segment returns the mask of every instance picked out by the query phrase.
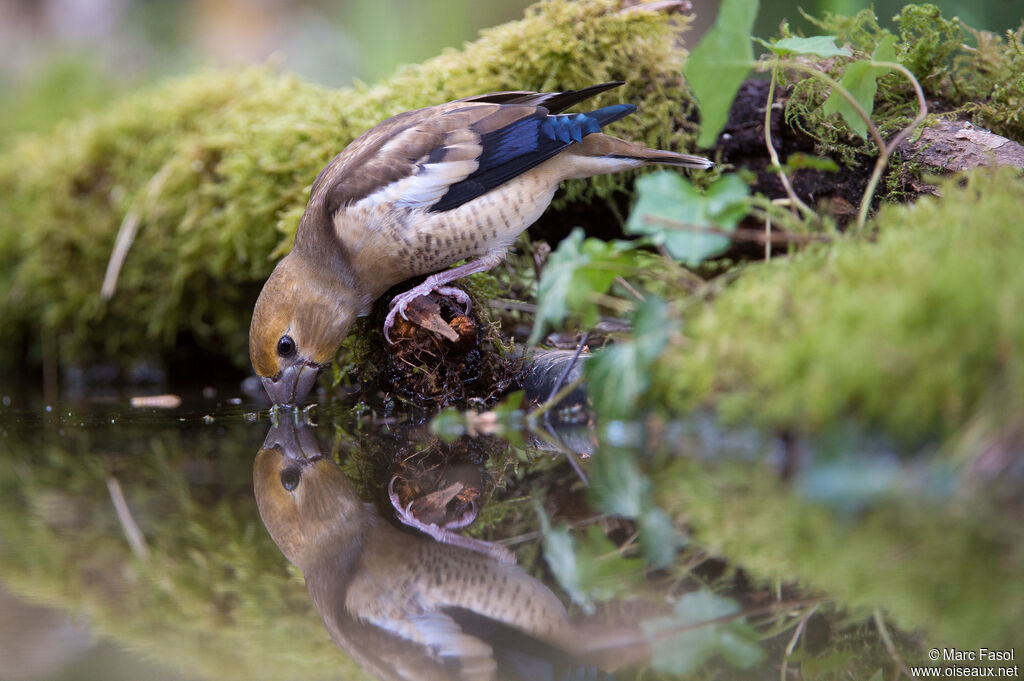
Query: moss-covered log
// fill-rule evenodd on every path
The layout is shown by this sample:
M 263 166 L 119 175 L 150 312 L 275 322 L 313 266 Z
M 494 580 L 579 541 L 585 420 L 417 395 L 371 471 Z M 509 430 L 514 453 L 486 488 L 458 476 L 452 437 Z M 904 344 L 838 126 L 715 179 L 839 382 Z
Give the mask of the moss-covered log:
M 652 375 L 657 384 L 653 401 L 682 412 L 699 403 L 716 404 L 728 420 L 815 431 L 851 418 L 906 439 L 955 434 L 971 423 L 1002 428 L 1016 425 L 1024 402 L 1024 232 L 1018 227 L 1024 187 L 1013 172 L 976 171 L 963 187 L 952 181 L 941 185 L 942 198 L 926 198 L 913 205 L 885 205 L 876 220 L 877 238 L 837 237 L 835 242 L 764 264 L 750 265 L 708 305 L 692 307 L 684 331 L 688 341 L 668 348 Z
M 125 365 L 139 359 L 158 359 L 184 337 L 244 368 L 249 317 L 256 294 L 278 255 L 288 247 L 313 179 L 328 160 L 365 129 L 397 112 L 484 92 L 508 89 L 561 90 L 620 78 L 628 83 L 597 104 L 630 100 L 641 112 L 618 125 L 617 132 L 655 147 L 686 149 L 692 103 L 678 76 L 683 54 L 676 31 L 687 19 L 634 6 L 625 10 L 619 0 L 545 0 L 529 10 L 525 18 L 484 32 L 479 40 L 420 65 L 407 67 L 377 86 L 330 90 L 266 69 L 201 73 L 158 86 L 112 104 L 106 111 L 11 144 L 0 158 L 0 236 L 0 321 L 5 337 L 27 339 L 29 362 L 40 362 L 44 337 L 64 362 L 90 363 L 99 360 Z M 101 298 L 100 289 L 119 227 L 135 219 L 138 228 L 111 300 Z M 565 201 L 606 196 L 629 180 L 619 175 L 567 186 Z M 16 343 L 5 343 L 0 366 L 10 368 L 24 357 Z

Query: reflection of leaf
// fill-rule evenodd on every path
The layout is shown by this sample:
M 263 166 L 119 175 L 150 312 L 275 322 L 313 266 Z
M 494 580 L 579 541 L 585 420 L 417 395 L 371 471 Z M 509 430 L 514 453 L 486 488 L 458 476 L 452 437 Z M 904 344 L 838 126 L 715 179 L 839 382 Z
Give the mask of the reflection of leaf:
M 631 449 L 604 446 L 591 458 L 589 495 L 595 506 L 603 512 L 630 518 L 637 518 L 651 503 L 651 482 L 638 468 Z
M 641 177 L 636 184 L 638 199 L 627 222 L 626 231 L 636 234 L 646 234 L 665 247 L 673 257 L 691 266 L 695 266 L 705 259 L 719 253 L 729 246 L 729 237 L 700 231 L 704 226 L 730 230 L 748 213 L 748 187 L 737 175 L 726 175 L 715 182 L 702 194 L 684 177 L 667 170 Z M 681 224 L 679 228 L 660 224 L 653 224 L 650 217 Z
M 755 0 L 723 0 L 714 24 L 705 34 L 686 60 L 684 74 L 700 107 L 701 128 L 698 145 L 705 148 L 713 146 L 728 117 L 730 107 L 737 91 L 744 81 L 752 66 L 754 57 L 750 38 L 759 3 Z
M 830 172 L 838 172 L 839 168 L 838 164 L 832 159 L 824 157 L 813 156 L 802 152 L 796 152 L 787 157 L 785 164 L 785 169 L 792 170 L 809 169 Z
M 672 615 L 643 622 L 642 627 L 653 649 L 652 665 L 657 670 L 674 674 L 686 674 L 696 669 L 715 654 L 720 654 L 728 663 L 741 668 L 749 668 L 761 662 L 763 652 L 756 642 L 756 632 L 740 618 L 714 621 L 739 612 L 740 608 L 736 601 L 716 595 L 705 589 L 684 596 L 677 602 Z
M 683 538 L 673 525 L 671 520 L 661 509 L 654 507 L 645 511 L 639 520 L 639 538 L 645 559 L 650 566 L 660 569 L 668 567 L 674 560 L 678 548 L 684 544 Z
M 877 79 L 891 70 L 887 67 L 875 66 L 869 61 L 857 61 L 848 64 L 840 81 L 840 85 L 849 92 L 869 117 L 873 111 L 874 100 L 877 89 Z M 843 118 L 847 125 L 862 138 L 866 137 L 867 125 L 854 108 L 838 91 L 833 90 L 823 107 L 823 114 L 828 115 L 838 112 Z M 890 34 L 883 37 L 876 47 L 872 60 L 878 62 L 895 62 L 895 36 Z
M 646 563 L 655 568 L 665 568 L 674 560 L 677 550 L 683 543 L 682 537 L 666 514 L 654 505 L 652 481 L 639 469 L 633 449 L 608 446 L 602 446 L 591 459 L 589 497 L 595 507 L 603 512 L 637 520 L 640 544 Z
M 541 521 L 541 528 L 544 535 L 544 551 L 545 559 L 557 581 L 573 601 L 589 612 L 593 611 L 594 603 L 608 600 L 620 594 L 634 590 L 645 577 L 644 560 L 624 557 L 617 551 L 615 544 L 608 540 L 599 526 L 591 525 L 583 536 L 574 537 L 564 525 L 553 529 L 546 515 L 538 502 L 536 508 Z
M 576 228 L 560 244 L 548 259 L 538 286 L 537 312 L 529 343 L 536 343 L 547 327 L 561 324 L 569 314 L 580 318 L 584 326 L 591 326 L 599 320 L 599 308 L 593 300 L 593 295 L 607 293 L 616 278 L 629 270 L 632 261 L 630 251 L 634 246 L 628 242 L 619 241 L 607 242 L 592 238 L 584 239 L 583 230 Z
M 634 316 L 634 336 L 632 340 L 608 346 L 590 358 L 585 366 L 589 394 L 599 417 L 606 419 L 628 418 L 636 413 L 640 399 L 650 386 L 650 366 L 661 352 L 675 328 L 675 324 L 668 319 L 668 305 L 662 300 L 652 295 L 637 310 Z
M 839 47 L 835 45 L 836 36 L 812 36 L 810 37 L 792 37 L 770 42 L 757 38 L 753 38 L 779 56 L 785 56 L 797 54 L 812 55 L 823 57 L 840 56 L 850 56 L 850 51 L 844 47 Z

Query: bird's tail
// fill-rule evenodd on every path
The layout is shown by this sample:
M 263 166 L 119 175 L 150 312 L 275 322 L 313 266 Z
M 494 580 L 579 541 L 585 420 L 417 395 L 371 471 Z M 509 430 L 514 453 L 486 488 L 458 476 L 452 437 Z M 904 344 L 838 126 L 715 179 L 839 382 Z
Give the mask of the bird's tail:
M 567 152 L 557 157 L 561 162 L 562 179 L 580 179 L 602 174 L 618 172 L 651 164 L 661 164 L 694 169 L 709 169 L 715 164 L 709 159 L 698 156 L 648 148 L 643 145 L 596 132 L 583 136 L 581 142 L 570 146 Z
M 593 134 L 584 138 L 580 149 L 576 153 L 582 155 L 610 158 L 631 159 L 637 161 L 638 165 L 647 164 L 662 164 L 695 169 L 709 169 L 715 164 L 709 159 L 699 156 L 649 148 L 643 145 L 603 134 Z

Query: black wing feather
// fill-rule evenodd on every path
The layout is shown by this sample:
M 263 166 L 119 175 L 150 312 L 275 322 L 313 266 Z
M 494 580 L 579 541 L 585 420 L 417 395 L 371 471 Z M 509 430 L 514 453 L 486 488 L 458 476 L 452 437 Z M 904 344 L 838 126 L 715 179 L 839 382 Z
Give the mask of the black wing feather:
M 528 117 L 517 120 L 509 125 L 480 135 L 481 152 L 477 170 L 463 180 L 452 185 L 437 203 L 430 207 L 430 212 L 441 212 L 454 209 L 472 200 L 550 159 L 586 134 L 598 131 L 602 127 L 635 111 L 635 106 L 622 104 L 606 107 L 586 114 L 551 116 L 547 108 L 539 107 Z

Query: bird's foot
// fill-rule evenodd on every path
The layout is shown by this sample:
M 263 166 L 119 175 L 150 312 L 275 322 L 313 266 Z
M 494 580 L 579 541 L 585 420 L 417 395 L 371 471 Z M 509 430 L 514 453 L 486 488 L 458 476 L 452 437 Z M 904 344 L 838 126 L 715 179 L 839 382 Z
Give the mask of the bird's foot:
M 516 560 L 513 553 L 501 545 L 474 538 L 461 535 L 451 531 L 449 527 L 461 528 L 469 524 L 476 517 L 476 506 L 474 502 L 471 511 L 457 519 L 452 523 L 446 523 L 444 527 L 431 523 L 425 523 L 416 518 L 411 511 L 414 501 L 403 506 L 394 487 L 395 478 L 391 479 L 388 490 L 390 501 L 400 521 L 404 524 L 425 533 L 441 543 L 468 549 L 491 557 L 501 562 L 515 564 Z M 438 493 L 443 494 L 445 490 Z
M 429 278 L 424 283 L 394 297 L 391 302 L 391 306 L 384 323 L 384 335 L 389 344 L 395 342 L 390 339 L 389 332 L 395 321 L 396 316 L 400 314 L 403 319 L 409 320 L 406 312 L 411 303 L 418 298 L 426 296 L 433 292 L 453 298 L 463 305 L 463 315 L 467 314 L 471 309 L 472 305 L 470 296 L 464 291 L 456 287 L 444 286 L 436 286 Z

